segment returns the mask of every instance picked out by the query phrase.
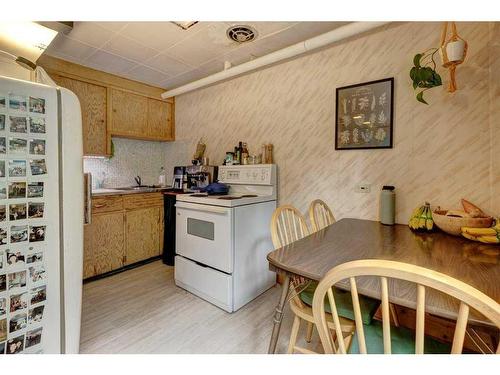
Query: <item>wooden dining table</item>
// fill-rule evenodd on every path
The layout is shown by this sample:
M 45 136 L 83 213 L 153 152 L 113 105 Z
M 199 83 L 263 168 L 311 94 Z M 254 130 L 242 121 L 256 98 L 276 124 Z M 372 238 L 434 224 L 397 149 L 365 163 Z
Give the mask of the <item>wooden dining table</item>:
M 291 278 L 297 276 L 310 280 L 320 281 L 331 268 L 346 262 L 363 259 L 377 259 L 397 261 L 424 267 L 451 276 L 476 288 L 496 301 L 500 303 L 500 246 L 483 244 L 447 234 L 438 230 L 432 233 L 414 233 L 405 225 L 385 226 L 376 221 L 345 218 L 315 233 L 269 253 L 267 257 L 270 269 L 284 276 L 283 289 L 273 317 L 274 324 L 268 352 L 275 352 Z M 448 319 L 456 319 L 459 305 L 458 301 L 436 290 L 429 290 L 426 294 L 426 312 Z M 392 303 L 412 309 L 416 308 L 416 285 L 402 280 L 389 279 L 389 299 Z M 380 299 L 379 278 L 371 277 L 357 278 L 358 293 L 374 298 Z M 482 325 L 492 325 L 489 321 L 477 312 L 472 311 L 469 318 L 470 323 Z M 345 281 L 335 285 L 342 289 L 349 290 L 349 283 Z

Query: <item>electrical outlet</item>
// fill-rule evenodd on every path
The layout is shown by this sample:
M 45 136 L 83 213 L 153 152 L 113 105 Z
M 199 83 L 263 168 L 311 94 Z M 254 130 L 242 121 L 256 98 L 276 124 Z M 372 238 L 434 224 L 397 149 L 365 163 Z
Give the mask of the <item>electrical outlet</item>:
M 370 193 L 371 189 L 371 184 L 363 183 L 358 185 L 357 184 L 356 191 L 359 193 Z

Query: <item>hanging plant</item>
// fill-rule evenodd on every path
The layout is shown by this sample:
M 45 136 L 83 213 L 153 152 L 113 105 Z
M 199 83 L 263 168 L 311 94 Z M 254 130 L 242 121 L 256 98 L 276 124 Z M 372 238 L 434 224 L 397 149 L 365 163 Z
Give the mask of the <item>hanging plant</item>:
M 461 37 L 458 34 L 455 22 L 450 22 L 451 26 L 451 34 L 447 39 L 448 31 L 448 22 L 444 22 L 441 37 L 441 44 L 440 51 L 443 67 L 449 69 L 450 80 L 447 91 L 451 93 L 457 90 L 456 77 L 456 67 L 464 62 L 467 53 L 468 45 L 466 41 Z
M 442 81 L 440 76 L 436 71 L 436 63 L 433 56 L 438 52 L 439 48 L 433 48 L 421 53 L 416 54 L 413 60 L 414 65 L 410 71 L 410 76 L 413 82 L 413 89 L 419 92 L 416 94 L 416 98 L 420 103 L 428 104 L 423 97 L 424 92 L 432 88 L 437 87 L 442 85 Z

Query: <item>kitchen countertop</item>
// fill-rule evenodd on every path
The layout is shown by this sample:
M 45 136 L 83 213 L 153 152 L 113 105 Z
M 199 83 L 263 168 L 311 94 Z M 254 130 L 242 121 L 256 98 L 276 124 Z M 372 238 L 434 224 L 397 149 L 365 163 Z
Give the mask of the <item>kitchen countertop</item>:
M 95 197 L 102 196 L 117 195 L 140 194 L 148 193 L 161 192 L 169 188 L 145 188 L 133 190 L 126 190 L 110 188 L 101 188 L 99 189 L 93 189 L 92 192 L 92 196 Z

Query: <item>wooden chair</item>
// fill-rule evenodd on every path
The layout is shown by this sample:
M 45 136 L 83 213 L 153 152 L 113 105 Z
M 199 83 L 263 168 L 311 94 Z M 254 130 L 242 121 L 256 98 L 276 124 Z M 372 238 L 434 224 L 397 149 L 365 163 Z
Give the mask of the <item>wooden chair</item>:
M 294 207 L 290 205 L 284 205 L 276 209 L 273 214 L 271 221 L 271 233 L 273 244 L 275 248 L 281 248 L 310 234 L 304 216 Z M 313 351 L 297 346 L 296 343 L 299 329 L 302 321 L 308 322 L 306 337 L 307 342 L 311 341 L 314 324 L 314 320 L 311 307 L 303 303 L 300 299 L 297 293 L 297 289 L 303 289 L 303 281 L 299 278 L 293 278 L 291 282 L 291 294 L 290 307 L 295 316 L 292 329 L 287 353 L 293 353 L 296 351 L 303 353 L 314 353 Z M 339 324 L 342 331 L 353 332 L 354 325 L 352 321 L 341 318 Z M 330 320 L 328 324 L 333 330 L 333 322 Z
M 318 231 L 329 225 L 335 223 L 335 218 L 331 210 L 327 204 L 323 201 L 319 199 L 315 199 L 317 200 L 312 201 L 309 207 L 309 215 L 312 227 L 314 232 Z
M 309 215 L 312 227 L 314 232 L 318 231 L 336 222 L 336 220 L 330 207 L 323 201 L 319 199 L 315 199 L 317 200 L 312 201 L 309 207 Z M 397 313 L 394 304 L 390 303 L 389 307 L 390 309 L 391 317 L 393 320 L 395 326 L 398 327 L 399 325 L 399 321 Z
M 313 300 L 313 312 L 315 321 L 325 353 L 339 353 L 354 352 L 358 349 L 359 353 L 376 352 L 388 354 L 393 353 L 443 353 L 447 348 L 447 353 L 460 354 L 462 350 L 470 307 L 476 310 L 487 318 L 495 325 L 500 328 L 500 305 L 492 299 L 471 286 L 449 276 L 421 267 L 400 262 L 381 260 L 359 260 L 342 264 L 330 270 L 318 285 Z M 432 288 L 455 298 L 460 302 L 457 321 L 451 348 L 424 335 L 425 305 L 426 288 Z M 405 280 L 416 284 L 416 320 L 415 339 L 413 339 L 413 331 L 390 326 L 389 307 L 388 278 Z M 334 323 L 337 336 L 341 333 L 337 324 L 340 320 L 337 312 L 335 300 L 331 287 L 340 281 L 349 279 L 353 303 L 355 310 L 356 336 L 350 349 L 342 340 L 338 341 L 338 348 L 332 338 L 329 322 L 331 318 L 325 315 L 325 296 L 327 295 L 332 313 L 331 319 Z M 382 309 L 382 324 L 366 326 L 362 325 L 356 281 L 356 276 L 374 276 L 380 278 Z M 495 352 L 500 355 L 500 344 Z

